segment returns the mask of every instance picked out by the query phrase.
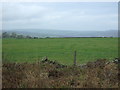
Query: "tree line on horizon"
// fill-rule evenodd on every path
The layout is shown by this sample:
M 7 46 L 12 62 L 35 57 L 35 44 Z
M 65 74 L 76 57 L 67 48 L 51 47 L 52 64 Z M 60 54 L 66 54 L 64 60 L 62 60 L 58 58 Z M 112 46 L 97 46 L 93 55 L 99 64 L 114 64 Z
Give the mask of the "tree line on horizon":
M 24 35 L 17 34 L 14 32 L 11 33 L 11 34 L 7 32 L 3 32 L 2 34 L 2 38 L 18 38 L 19 39 L 24 38 L 33 39 L 31 38 L 36 39 L 38 39 L 38 37 L 34 37 L 27 35 L 26 36 Z
M 1 36 L 0 34 L 0 38 L 10 38 L 23 39 L 24 38 L 29 39 L 33 39 L 46 38 L 54 38 L 52 37 L 47 37 L 49 36 L 43 37 L 39 37 L 35 36 L 25 35 L 18 34 L 14 32 L 10 33 L 6 32 L 3 32 Z M 101 37 L 58 37 L 61 38 L 108 38 L 104 36 L 99 36 Z M 110 38 L 113 38 L 111 35 Z

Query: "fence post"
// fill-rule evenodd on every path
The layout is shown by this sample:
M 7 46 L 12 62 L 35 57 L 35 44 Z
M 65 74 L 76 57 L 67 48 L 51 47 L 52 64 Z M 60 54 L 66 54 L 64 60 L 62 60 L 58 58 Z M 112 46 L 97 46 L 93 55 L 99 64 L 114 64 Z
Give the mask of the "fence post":
M 74 52 L 74 66 L 76 66 L 76 49 Z
M 48 58 L 49 57 L 45 56 L 45 60 L 48 60 Z

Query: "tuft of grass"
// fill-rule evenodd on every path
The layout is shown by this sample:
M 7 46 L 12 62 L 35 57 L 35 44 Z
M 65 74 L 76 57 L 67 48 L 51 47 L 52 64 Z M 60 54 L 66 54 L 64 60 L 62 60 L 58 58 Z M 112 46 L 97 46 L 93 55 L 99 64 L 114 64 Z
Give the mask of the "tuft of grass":
M 108 63 L 108 60 L 98 60 L 94 62 L 90 62 L 86 63 L 86 67 L 73 66 L 69 66 L 62 68 L 56 68 L 56 65 L 54 64 L 44 63 L 40 62 L 28 63 L 3 63 L 2 69 L 2 87 L 5 88 L 118 88 L 118 64 L 111 62 Z

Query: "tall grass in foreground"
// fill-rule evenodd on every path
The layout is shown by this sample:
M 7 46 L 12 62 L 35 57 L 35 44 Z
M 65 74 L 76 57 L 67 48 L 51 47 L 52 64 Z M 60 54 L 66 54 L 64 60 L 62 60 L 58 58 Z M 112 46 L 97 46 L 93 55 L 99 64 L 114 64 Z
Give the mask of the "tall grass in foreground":
M 57 67 L 58 64 L 52 64 L 45 62 L 24 63 L 3 63 L 2 83 L 3 88 L 118 88 L 118 82 L 119 84 L 118 75 L 118 64 L 111 62 L 106 61 L 108 60 L 98 60 L 94 62 L 90 62 L 85 65 L 85 67 L 81 67 L 77 66 L 75 67 L 71 66 L 63 67 Z

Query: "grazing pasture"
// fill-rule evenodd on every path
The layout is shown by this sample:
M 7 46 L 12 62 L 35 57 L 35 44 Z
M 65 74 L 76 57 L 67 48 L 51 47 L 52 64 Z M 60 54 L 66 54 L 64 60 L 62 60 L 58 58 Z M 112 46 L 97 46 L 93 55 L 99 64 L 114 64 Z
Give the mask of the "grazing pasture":
M 81 64 L 85 63 L 89 61 L 93 61 L 97 59 L 106 59 L 111 60 L 118 56 L 118 38 L 56 38 L 32 39 L 12 39 L 8 38 L 10 39 L 3 39 L 2 42 L 2 51 L 3 63 L 4 61 L 15 62 L 34 62 L 40 60 L 46 56 L 51 60 L 54 60 L 63 64 L 65 64 L 69 65 L 73 64 L 74 54 L 75 49 L 77 52 L 77 64 Z

